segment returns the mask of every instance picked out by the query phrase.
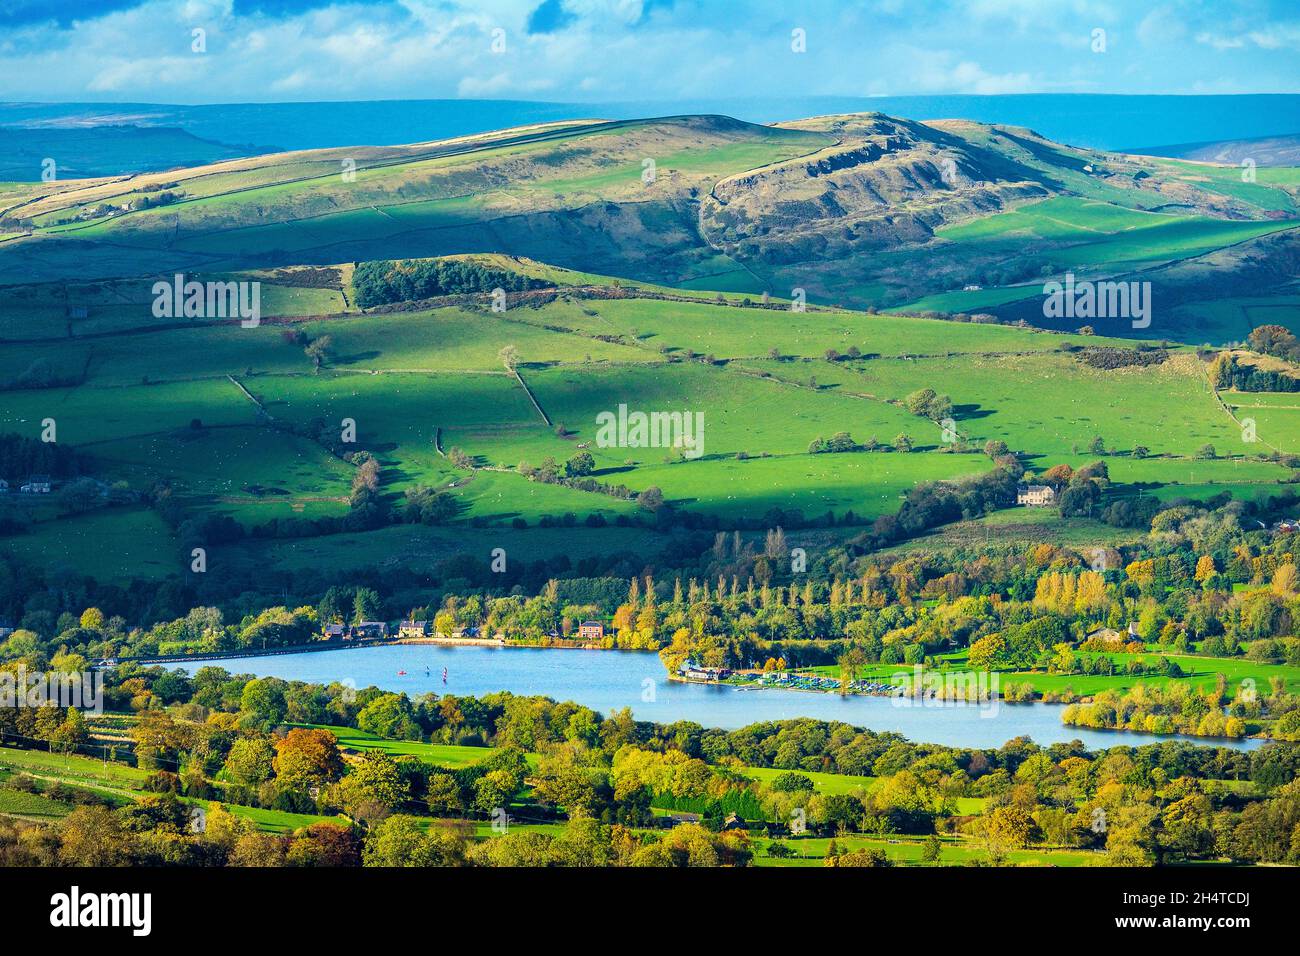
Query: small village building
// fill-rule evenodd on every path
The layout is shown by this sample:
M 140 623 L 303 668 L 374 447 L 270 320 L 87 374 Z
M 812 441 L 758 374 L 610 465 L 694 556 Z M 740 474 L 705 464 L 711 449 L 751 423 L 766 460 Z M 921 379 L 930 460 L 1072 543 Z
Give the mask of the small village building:
M 1124 633 L 1108 627 L 1102 627 L 1088 634 L 1086 639 L 1089 641 L 1095 640 L 1099 640 L 1107 644 L 1118 645 L 1124 643 L 1127 638 Z
M 22 486 L 20 490 L 24 493 L 46 494 L 51 492 L 51 478 L 47 475 L 32 475 L 27 483 Z
M 350 636 L 354 639 L 369 639 L 387 636 L 388 632 L 388 626 L 385 622 L 364 621 L 352 626 Z
M 322 633 L 328 639 L 335 639 L 339 640 L 347 638 L 349 634 L 349 630 L 346 625 L 337 623 L 326 623 L 322 629 Z
M 678 674 L 686 680 L 693 680 L 714 681 L 727 679 L 732 673 L 728 668 L 716 668 L 698 665 L 688 658 L 678 667 Z
M 699 823 L 701 819 L 701 814 L 691 812 L 674 810 L 664 815 L 661 819 L 666 822 L 663 825 L 673 826 L 685 823 Z
M 1048 485 L 1020 485 L 1017 489 L 1016 504 L 1034 507 L 1050 506 L 1055 503 L 1056 494 L 1055 489 Z
M 9 489 L 9 483 L 4 479 L 0 479 L 0 494 L 8 493 Z
M 584 641 L 598 641 L 603 639 L 604 635 L 604 627 L 601 622 L 591 621 L 585 621 L 580 623 L 579 628 L 579 638 Z
M 423 637 L 428 635 L 430 630 L 430 623 L 426 620 L 404 620 L 399 626 L 399 636 L 404 637 Z

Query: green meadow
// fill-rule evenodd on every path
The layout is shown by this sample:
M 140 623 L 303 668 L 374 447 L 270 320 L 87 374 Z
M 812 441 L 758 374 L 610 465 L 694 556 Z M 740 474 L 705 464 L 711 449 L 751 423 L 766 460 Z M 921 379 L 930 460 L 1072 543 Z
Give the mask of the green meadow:
M 633 499 L 525 478 L 519 468 L 591 454 L 595 481 L 640 492 L 652 487 L 708 525 L 747 526 L 773 509 L 864 521 L 895 512 L 917 482 L 960 480 L 989 470 L 984 442 L 1002 440 L 1035 472 L 1094 459 L 1088 446 L 1102 438 L 1116 495 L 1261 497 L 1292 473 L 1261 454 L 1300 450 L 1300 410 L 1284 397 L 1224 395 L 1234 415 L 1255 419 L 1259 441 L 1251 444 L 1208 386 L 1203 360 L 1179 347 L 1160 365 L 1097 370 L 1076 358 L 1079 347 L 1128 347 L 1121 339 L 903 314 L 931 310 L 969 315 L 1040 295 L 1043 277 L 1064 273 L 1167 277 L 1190 263 L 1222 277 L 1271 234 L 1295 228 L 1300 171 L 1264 168 L 1247 184 L 1235 168 L 1079 150 L 1008 128 L 958 121 L 911 124 L 873 115 L 764 126 L 713 116 L 547 124 L 433 143 L 298 152 L 77 185 L 0 187 L 6 203 L 22 203 L 24 233 L 0 242 L 0 430 L 38 438 L 50 420 L 96 478 L 124 484 L 128 505 L 76 516 L 61 500 L 0 502 L 1 550 L 118 581 L 180 570 L 172 530 L 143 503 L 155 488 L 166 487 L 182 521 L 219 513 L 251 530 L 276 519 L 346 516 L 359 451 L 378 459 L 378 491 L 392 505 L 418 485 L 452 495 L 456 511 L 442 528 L 387 527 L 301 538 L 255 538 L 216 549 L 246 567 L 432 566 L 450 554 L 480 551 L 481 534 L 510 535 L 518 552 L 542 557 L 655 551 L 672 541 Z M 492 313 L 483 293 L 435 309 L 406 303 L 362 312 L 348 281 L 358 260 L 449 255 L 551 282 L 558 288 Z M 1161 316 L 1177 341 L 1234 342 L 1264 322 L 1294 323 L 1295 283 L 1206 282 L 1197 272 Z M 153 318 L 153 282 L 174 277 L 261 282 L 262 324 Z M 964 143 L 974 181 L 962 197 L 924 187 L 897 200 L 898 211 L 935 229 L 897 236 L 866 200 L 895 174 L 923 181 L 937 150 Z M 619 409 L 702 415 L 703 456 L 686 461 L 674 447 L 598 441 L 598 418 Z M 1118 540 L 1128 532 L 1017 511 L 935 532 L 925 540 Z M 836 156 L 849 138 L 889 132 L 907 147 L 846 177 L 810 175 L 808 163 Z M 946 454 L 942 425 L 906 411 L 905 397 L 925 387 L 952 398 L 955 431 L 971 453 Z M 841 433 L 888 448 L 906 434 L 915 450 L 809 454 L 810 443 Z M 309 340 L 323 343 L 320 367 L 303 350 Z M 338 175 L 342 158 L 356 161 L 355 179 Z M 165 189 L 172 202 L 142 208 Z
M 47 570 L 73 570 L 103 581 L 156 580 L 176 574 L 181 567 L 177 548 L 169 528 L 155 512 L 143 506 L 115 508 L 32 523 L 25 532 L 0 538 L 0 549 Z
M 1123 673 L 1108 675 L 1067 674 L 1033 670 L 999 670 L 997 676 L 1004 693 L 1009 685 L 1031 684 L 1036 693 L 1090 695 L 1106 690 L 1127 691 L 1139 684 L 1162 687 L 1175 680 L 1199 690 L 1212 690 L 1221 675 L 1225 679 L 1227 696 L 1234 696 L 1245 682 L 1262 694 L 1269 692 L 1270 682 L 1275 676 L 1282 679 L 1288 692 L 1300 690 L 1300 666 L 1255 662 L 1240 658 L 1226 658 L 1174 653 L 1155 644 L 1147 644 L 1146 652 L 1084 652 L 1088 657 L 1103 653 L 1121 667 L 1134 660 L 1152 664 L 1162 658 L 1176 663 L 1184 674 L 1177 679 L 1160 674 L 1134 675 Z M 912 672 L 908 665 L 882 665 L 864 668 L 859 672 L 862 679 L 888 679 L 894 674 Z M 967 667 L 965 651 L 941 655 L 936 664 L 940 671 L 962 671 Z M 819 666 L 803 669 L 828 676 L 839 677 L 841 672 L 837 666 Z
M 1041 255 L 1055 268 L 1086 274 L 1101 270 L 1108 274 L 1150 267 L 1178 259 L 1194 257 L 1209 251 L 1294 226 L 1290 223 L 1274 221 L 1235 221 L 1143 211 L 1077 197 L 1058 197 L 968 223 L 940 228 L 936 234 L 942 239 L 961 244 L 978 244 L 982 253 L 1004 248 L 1009 252 L 1024 252 L 1026 244 L 1042 244 Z
M 564 296 L 547 305 L 498 313 L 459 308 L 340 316 L 299 325 L 308 337 L 331 336 L 329 359 L 318 372 L 280 327 L 207 326 L 18 345 L 0 360 L 0 376 L 43 362 L 85 377 L 80 386 L 8 390 L 0 428 L 32 435 L 53 418 L 59 441 L 74 446 L 103 478 L 142 492 L 162 480 L 190 515 L 220 512 L 251 528 L 275 518 L 345 515 L 354 467 L 308 436 L 339 437 L 354 422 L 357 446 L 379 458 L 381 492 L 395 501 L 413 485 L 430 485 L 455 496 L 457 527 L 472 521 L 499 529 L 521 518 L 531 534 L 545 517 L 614 521 L 641 515 L 635 501 L 527 479 L 516 468 L 591 453 L 598 481 L 639 491 L 657 485 L 674 505 L 732 522 L 778 509 L 814 516 L 852 512 L 862 521 L 894 512 L 913 484 L 978 475 L 992 466 L 982 453 L 947 454 L 940 425 L 905 409 L 904 397 L 925 387 L 951 396 L 956 432 L 976 450 L 993 438 L 1019 452 L 1031 472 L 1092 461 L 1091 440 L 1102 437 L 1115 492 L 1207 498 L 1221 490 L 1256 498 L 1291 474 L 1283 465 L 1246 456 L 1293 447 L 1300 427 L 1287 395 L 1224 396 L 1239 416 L 1254 416 L 1262 444 L 1243 443 L 1241 429 L 1214 399 L 1201 363 L 1190 350 L 1175 350 L 1162 365 L 1104 370 L 1089 367 L 1061 346 L 1106 341 L 1006 327 L 841 311 L 804 312 L 797 327 L 785 311 L 658 299 L 588 299 Z M 167 527 L 139 506 L 68 517 L 54 500 L 0 505 L 26 522 L 28 531 L 0 539 L 0 546 L 52 566 L 65 563 L 119 580 L 134 566 L 159 577 L 177 564 Z M 419 542 L 443 540 L 434 529 L 380 529 L 370 532 L 239 546 L 240 561 L 259 551 L 281 566 L 353 564 L 353 554 L 418 566 L 444 553 Z M 601 447 L 597 421 L 624 406 L 630 411 L 701 413 L 704 425 L 703 456 L 687 461 L 672 447 Z M 809 443 L 842 432 L 889 448 L 898 434 L 910 435 L 916 450 L 808 454 Z M 1046 535 L 1068 529 L 1041 516 L 990 516 L 974 533 Z M 629 528 L 589 529 L 616 551 L 636 536 Z M 504 368 L 499 352 L 512 346 L 528 391 Z M 862 358 L 829 360 L 819 352 L 857 344 Z M 469 457 L 470 469 L 452 463 L 453 449 Z M 1197 457 L 1206 443 L 1216 449 L 1215 461 Z M 1128 454 L 1141 444 L 1150 457 Z
M 893 837 L 882 839 L 851 835 L 834 838 L 837 847 L 850 851 L 873 849 L 881 851 L 893 864 L 906 866 L 925 865 L 953 866 L 988 861 L 989 852 L 976 841 L 953 837 L 942 838 L 939 859 L 933 864 L 923 863 L 924 840 L 916 837 Z M 754 865 L 762 867 L 800 867 L 823 866 L 833 838 L 823 837 L 797 837 L 778 841 L 794 852 L 792 857 L 773 857 L 767 852 L 774 841 L 765 838 L 754 841 L 755 851 Z M 1102 854 L 1083 850 L 1033 848 L 1007 851 L 1004 858 L 1008 864 L 1018 866 L 1077 866 L 1096 865 Z
M 1014 450 L 1036 454 L 1064 454 L 1085 450 L 1098 434 L 1110 449 L 1127 450 L 1141 444 L 1155 453 L 1191 455 L 1207 442 L 1227 450 L 1247 451 L 1240 443 L 1240 429 L 1216 404 L 1199 362 L 1189 353 L 1177 353 L 1162 365 L 1106 370 L 1091 368 L 1070 355 L 1054 353 L 1045 355 L 984 355 L 824 364 L 809 368 L 769 362 L 753 364 L 773 374 L 796 379 L 813 374 L 822 388 L 869 394 L 880 399 L 898 401 L 917 389 L 929 388 L 952 397 L 958 434 L 975 442 L 1002 439 Z
M 642 528 L 597 529 L 584 526 L 516 529 L 509 527 L 476 528 L 468 525 L 441 528 L 416 525 L 399 525 L 366 532 L 355 532 L 296 539 L 256 539 L 213 548 L 215 558 L 249 570 L 270 567 L 291 570 L 344 571 L 401 566 L 417 571 L 430 571 L 450 556 L 466 555 L 482 562 L 489 562 L 493 548 L 504 548 L 512 561 L 537 561 L 564 554 L 575 562 L 583 558 L 618 553 L 649 555 L 668 545 L 673 538 Z
M 688 508 L 699 508 L 733 519 L 762 516 L 769 509 L 800 510 L 810 519 L 831 512 L 839 519 L 849 510 L 862 520 L 896 512 L 905 493 L 918 483 L 972 477 L 992 467 L 984 456 L 926 453 L 852 452 L 848 453 L 699 461 L 636 468 L 627 479 L 634 489 L 654 485 L 662 489 L 667 499 Z

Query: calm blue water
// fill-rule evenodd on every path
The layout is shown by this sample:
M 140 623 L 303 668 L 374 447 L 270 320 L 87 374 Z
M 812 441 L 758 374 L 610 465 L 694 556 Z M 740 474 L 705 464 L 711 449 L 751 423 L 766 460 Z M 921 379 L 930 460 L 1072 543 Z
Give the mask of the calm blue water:
M 218 666 L 232 672 L 318 683 L 351 682 L 358 688 L 375 686 L 414 697 L 427 692 L 474 696 L 505 690 L 522 695 L 539 695 L 577 702 L 605 714 L 629 706 L 638 719 L 665 723 L 688 719 L 707 727 L 733 729 L 757 722 L 802 717 L 841 721 L 878 731 L 896 731 L 915 741 L 974 748 L 997 748 L 1014 737 L 1027 736 L 1044 745 L 1078 739 L 1091 748 L 1143 745 L 1173 738 L 1130 733 L 1110 733 L 1067 727 L 1060 722 L 1060 706 L 1043 704 L 1001 705 L 990 708 L 967 705 L 921 706 L 896 699 L 768 689 L 750 690 L 666 681 L 664 668 L 654 653 L 506 647 L 449 647 L 429 645 L 388 646 L 196 662 L 183 665 L 190 673 L 202 666 Z M 1225 742 L 1196 741 L 1253 750 L 1261 741 Z M 444 666 L 449 674 L 446 685 L 441 679 Z
M 128 124 L 178 127 L 204 139 L 257 148 L 299 149 L 349 145 L 391 145 L 488 131 L 533 122 L 578 118 L 622 119 L 690 113 L 721 113 L 754 122 L 767 123 L 829 113 L 874 110 L 916 120 L 956 118 L 1027 126 L 1052 139 L 1074 145 L 1106 149 L 1129 149 L 1300 133 L 1300 94 L 1168 96 L 1164 95 L 1024 94 L 991 96 L 970 95 L 867 97 L 833 96 L 766 98 L 713 97 L 688 100 L 574 104 L 501 100 L 407 100 L 354 102 L 231 104 L 189 106 L 149 104 L 40 104 L 0 103 L 0 125 L 42 124 L 68 117 L 121 117 L 112 121 Z

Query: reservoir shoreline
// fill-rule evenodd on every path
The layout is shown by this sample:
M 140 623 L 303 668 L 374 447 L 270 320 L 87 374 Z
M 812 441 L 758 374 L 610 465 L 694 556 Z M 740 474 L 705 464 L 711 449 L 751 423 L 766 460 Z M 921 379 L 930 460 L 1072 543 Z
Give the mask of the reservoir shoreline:
M 882 733 L 897 733 L 913 741 L 993 750 L 1022 735 L 1044 746 L 1078 740 L 1086 747 L 1097 749 L 1182 741 L 1202 746 L 1251 751 L 1266 742 L 1259 739 L 1227 740 L 1092 729 L 1064 725 L 1059 717 L 1064 705 L 1040 703 L 921 701 L 863 694 L 811 693 L 765 686 L 759 694 L 734 685 L 669 680 L 656 653 L 635 651 L 532 647 L 533 654 L 517 654 L 518 645 L 426 641 L 335 648 L 340 652 L 211 657 L 188 662 L 191 674 L 201 666 L 224 666 L 232 672 L 322 684 L 341 682 L 359 688 L 371 686 L 412 697 L 428 694 L 480 697 L 499 692 L 572 701 L 607 715 L 627 707 L 637 720 L 668 724 L 689 720 L 704 727 L 731 730 L 756 723 L 804 718 L 840 722 Z

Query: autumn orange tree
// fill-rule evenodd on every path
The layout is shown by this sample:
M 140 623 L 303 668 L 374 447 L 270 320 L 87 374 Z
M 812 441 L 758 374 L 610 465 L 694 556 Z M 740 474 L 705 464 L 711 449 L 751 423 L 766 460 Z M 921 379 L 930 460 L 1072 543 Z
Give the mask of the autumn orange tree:
M 273 767 L 281 783 L 287 787 L 307 788 L 337 781 L 343 774 L 344 764 L 337 746 L 337 739 L 333 733 L 322 729 L 294 728 L 276 743 L 276 755 L 273 761 Z

